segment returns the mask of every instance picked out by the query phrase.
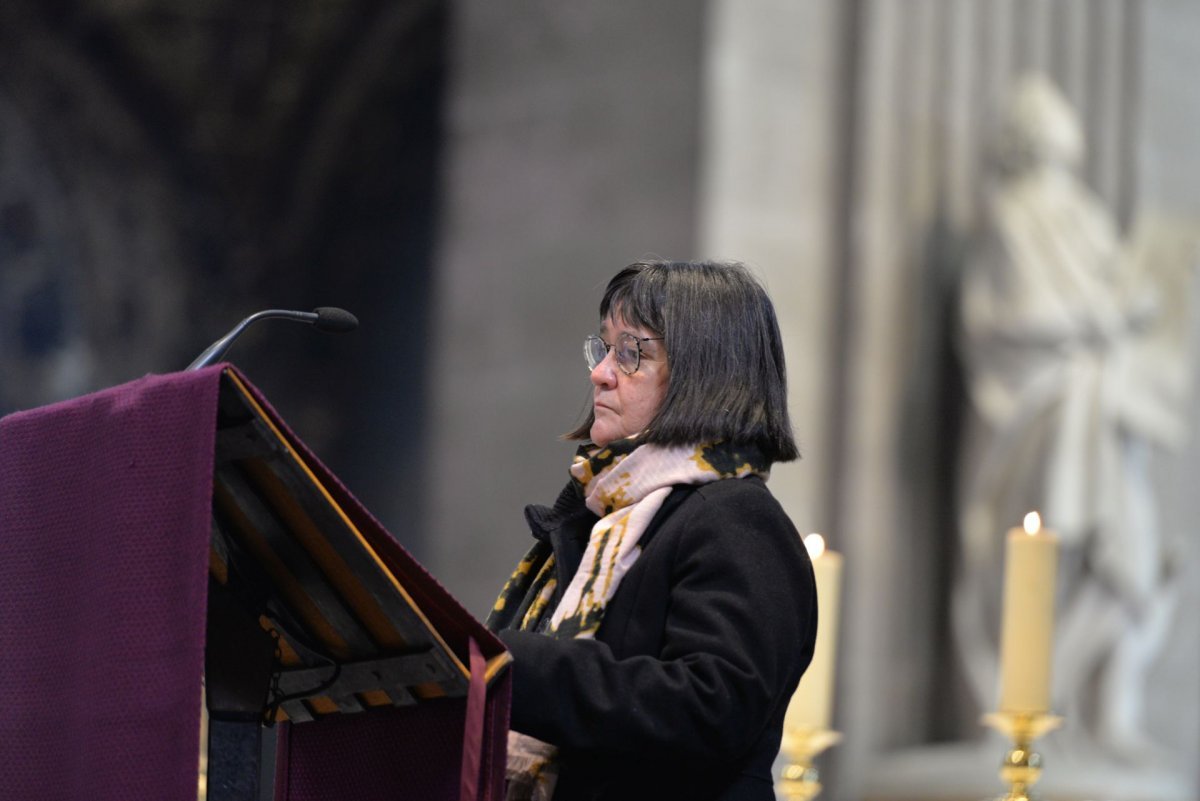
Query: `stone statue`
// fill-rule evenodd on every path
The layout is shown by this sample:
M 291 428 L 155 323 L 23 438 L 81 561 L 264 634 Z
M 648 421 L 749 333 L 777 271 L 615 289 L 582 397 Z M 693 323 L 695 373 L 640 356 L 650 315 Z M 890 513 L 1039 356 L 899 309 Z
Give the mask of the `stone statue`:
M 953 622 L 958 646 L 981 709 L 996 707 L 998 633 L 1004 532 L 1032 509 L 1059 533 L 1061 545 L 1052 704 L 1071 726 L 1055 737 L 1066 750 L 1147 764 L 1162 755 L 1144 728 L 1145 678 L 1167 635 L 1177 598 L 1176 557 L 1159 521 L 1150 468 L 1154 448 L 1177 448 L 1184 442 L 1191 381 L 1189 352 L 1195 247 L 1169 260 L 1140 258 L 1121 241 L 1115 221 L 1098 198 L 1075 175 L 1084 147 L 1080 124 L 1067 102 L 1047 79 L 1030 75 L 1017 84 L 1003 129 L 987 201 L 987 228 L 963 276 L 960 299 L 962 342 L 971 409 L 965 440 L 959 511 L 961 569 L 956 581 Z

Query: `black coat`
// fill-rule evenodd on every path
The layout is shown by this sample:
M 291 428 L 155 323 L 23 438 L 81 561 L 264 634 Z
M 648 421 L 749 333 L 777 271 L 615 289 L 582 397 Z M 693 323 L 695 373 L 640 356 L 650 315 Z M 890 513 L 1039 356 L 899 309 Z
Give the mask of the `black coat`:
M 514 655 L 512 728 L 560 747 L 560 773 L 554 801 L 672 801 L 774 801 L 771 766 L 778 751 L 786 706 L 812 656 L 817 622 L 817 603 L 812 568 L 797 532 L 761 479 L 745 477 L 674 489 L 642 538 L 643 553 L 624 578 L 609 605 L 595 639 L 562 640 L 510 629 L 499 634 Z M 525 510 L 535 536 L 550 541 L 558 558 L 558 588 L 564 588 L 577 568 L 595 518 L 570 485 L 552 508 L 532 506 Z

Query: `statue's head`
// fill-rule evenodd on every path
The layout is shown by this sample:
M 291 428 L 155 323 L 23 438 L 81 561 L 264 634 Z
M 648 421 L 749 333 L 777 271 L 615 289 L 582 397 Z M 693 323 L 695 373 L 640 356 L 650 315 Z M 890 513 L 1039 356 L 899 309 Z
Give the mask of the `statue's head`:
M 1023 76 L 1016 82 L 1011 93 L 1001 134 L 1000 153 L 1002 162 L 1007 168 L 1019 171 L 1038 166 L 1057 166 L 1072 170 L 1079 165 L 1084 154 L 1084 143 L 1082 131 L 1077 115 L 1064 96 L 1046 76 L 1035 72 Z

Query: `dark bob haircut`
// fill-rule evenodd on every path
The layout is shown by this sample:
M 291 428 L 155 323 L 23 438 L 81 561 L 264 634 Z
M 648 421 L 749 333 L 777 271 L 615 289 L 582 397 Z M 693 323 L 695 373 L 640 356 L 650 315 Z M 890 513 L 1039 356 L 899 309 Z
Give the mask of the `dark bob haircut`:
M 663 338 L 669 366 L 668 388 L 663 403 L 642 437 L 644 442 L 665 445 L 687 445 L 717 441 L 756 445 L 770 462 L 792 461 L 799 456 L 788 415 L 785 364 L 778 324 L 772 302 L 758 281 L 739 263 L 651 261 L 634 263 L 620 271 L 608 284 L 599 308 L 601 321 L 612 315 Z M 595 413 L 590 410 L 586 421 L 566 438 L 588 440 Z

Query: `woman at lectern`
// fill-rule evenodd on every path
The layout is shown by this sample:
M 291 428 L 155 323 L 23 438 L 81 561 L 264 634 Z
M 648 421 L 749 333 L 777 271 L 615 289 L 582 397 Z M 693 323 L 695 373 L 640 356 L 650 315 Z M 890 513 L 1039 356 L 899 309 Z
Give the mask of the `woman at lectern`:
M 599 329 L 583 342 L 594 393 L 589 419 L 568 437 L 582 441 L 566 486 L 552 507 L 528 506 L 525 513 L 536 542 L 506 584 L 488 621 L 514 655 L 514 689 L 507 775 L 509 799 L 616 801 L 662 800 L 773 801 L 772 764 L 778 750 L 786 706 L 813 653 L 817 610 L 812 570 L 800 536 L 765 485 L 771 464 L 798 458 L 786 409 L 785 361 L 773 305 L 763 289 L 741 264 L 648 261 L 627 266 L 611 280 L 601 301 Z

